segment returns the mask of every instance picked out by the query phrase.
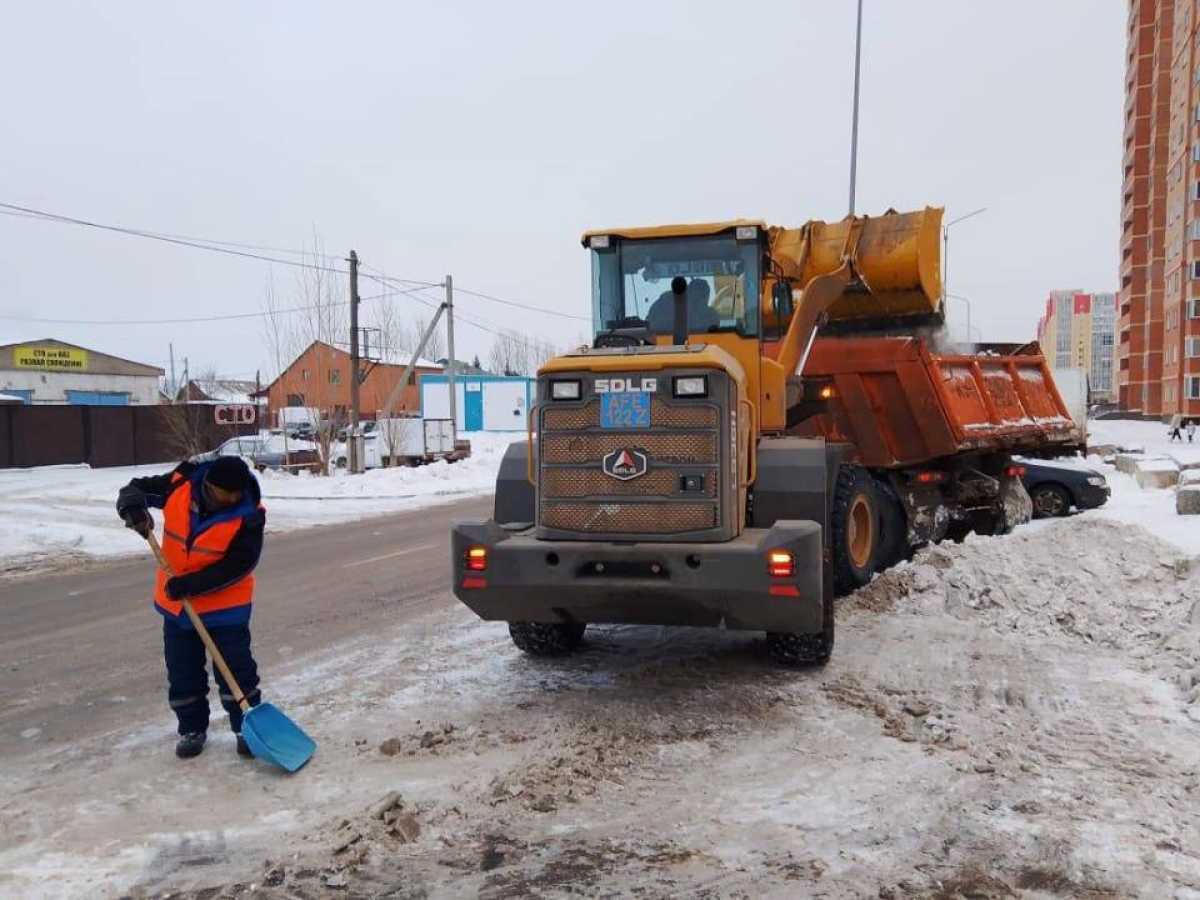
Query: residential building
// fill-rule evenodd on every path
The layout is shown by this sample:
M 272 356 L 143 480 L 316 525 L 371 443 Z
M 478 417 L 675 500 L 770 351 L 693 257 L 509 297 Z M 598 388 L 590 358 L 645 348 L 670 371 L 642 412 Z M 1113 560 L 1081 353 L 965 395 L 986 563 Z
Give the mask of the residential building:
M 129 405 L 155 405 L 159 403 L 159 380 L 165 372 L 162 368 L 132 361 L 54 339 L 46 339 L 0 344 L 0 394 L 19 398 L 24 404 L 62 404 L 120 406 Z
M 176 402 L 220 404 L 251 405 L 266 404 L 266 398 L 260 395 L 260 385 L 255 381 L 214 377 L 192 378 L 180 388 Z
M 268 405 L 268 421 L 274 424 L 279 420 L 279 411 L 287 407 L 308 409 L 320 418 L 341 425 L 349 422 L 351 363 L 349 352 L 317 340 L 311 344 L 265 389 Z M 374 418 L 384 407 L 390 394 L 398 384 L 407 364 L 394 361 L 370 362 L 363 360 L 359 365 L 365 376 L 360 386 L 360 413 L 363 419 Z M 426 360 L 419 360 L 395 407 L 396 413 L 404 409 L 414 413 L 421 406 L 417 383 L 421 375 L 442 373 L 442 365 Z
M 1076 290 L 1056 290 L 1050 292 L 1043 317 L 1039 320 L 1037 336 L 1051 369 L 1077 369 L 1087 374 L 1090 400 L 1094 402 L 1111 402 L 1114 398 L 1114 356 L 1116 295 L 1112 293 L 1086 293 Z
M 1200 0 L 1131 0 L 1128 6 L 1124 165 L 1117 355 L 1118 400 L 1123 409 L 1159 417 L 1179 413 L 1200 414 L 1200 124 Z

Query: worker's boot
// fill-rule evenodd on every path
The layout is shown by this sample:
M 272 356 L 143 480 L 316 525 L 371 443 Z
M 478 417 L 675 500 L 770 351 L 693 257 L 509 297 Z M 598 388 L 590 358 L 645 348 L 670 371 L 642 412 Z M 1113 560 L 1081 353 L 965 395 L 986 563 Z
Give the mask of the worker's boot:
M 249 758 L 253 758 L 253 754 L 248 744 L 242 735 L 239 732 L 236 736 L 236 745 L 237 753 L 240 757 Z
M 206 732 L 189 732 L 181 735 L 176 745 L 176 755 L 180 758 L 192 758 L 198 756 L 203 750 L 206 740 Z

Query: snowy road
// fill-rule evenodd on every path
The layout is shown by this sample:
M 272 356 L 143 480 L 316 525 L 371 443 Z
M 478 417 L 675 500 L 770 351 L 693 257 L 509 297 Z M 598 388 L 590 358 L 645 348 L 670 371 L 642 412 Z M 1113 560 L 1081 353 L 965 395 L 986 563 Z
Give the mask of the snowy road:
M 4 691 L 0 699 L 0 758 L 30 750 L 39 751 L 120 727 L 134 710 L 152 720 L 163 711 L 163 665 L 161 655 L 161 619 L 150 607 L 154 568 L 146 545 L 125 529 L 127 547 L 141 555 L 130 562 L 110 563 L 50 576 L 0 580 L 0 657 L 4 662 Z M 445 592 L 449 523 L 458 518 L 487 517 L 492 498 L 482 498 L 367 522 L 268 537 L 260 567 L 253 629 L 264 676 L 313 651 L 321 651 L 450 602 Z
M 1105 470 L 1115 492 L 1105 509 L 927 550 L 838 604 L 838 646 L 826 669 L 791 673 L 768 664 L 759 635 L 685 629 L 591 627 L 581 653 L 562 661 L 531 661 L 513 648 L 503 626 L 479 622 L 449 597 L 445 562 L 447 521 L 487 511 L 486 499 L 332 529 L 271 537 L 255 627 L 270 697 L 316 736 L 320 750 L 308 768 L 290 779 L 238 758 L 220 730 L 200 759 L 182 764 L 172 756 L 155 618 L 138 595 L 149 578 L 140 561 L 0 584 L 0 657 L 7 667 L 0 707 L 0 896 L 35 897 L 485 897 L 633 896 L 893 898 L 1134 897 L 1200 900 L 1200 544 L 1193 521 L 1174 516 L 1172 491 L 1139 491 L 1128 476 Z M 1152 453 L 1165 435 L 1137 422 Z
M 840 604 L 838 648 L 824 670 L 788 673 L 766 663 L 758 636 L 689 629 L 591 628 L 584 652 L 563 662 L 529 661 L 512 648 L 502 626 L 479 623 L 433 588 L 426 616 L 373 619 L 368 636 L 338 640 L 333 649 L 270 660 L 271 697 L 312 731 L 321 748 L 308 768 L 291 779 L 237 759 L 224 735 L 192 764 L 173 759 L 159 703 L 129 703 L 120 722 L 74 740 L 48 743 L 35 736 L 4 754 L 0 892 L 20 896 L 244 896 L 293 897 L 552 897 L 574 892 L 599 896 L 842 897 L 1200 897 L 1200 727 L 1191 719 L 1200 681 L 1200 629 L 1191 624 L 1200 578 L 1175 548 L 1116 523 L 1082 518 L 927 551 Z M 262 646 L 277 651 L 286 628 Z

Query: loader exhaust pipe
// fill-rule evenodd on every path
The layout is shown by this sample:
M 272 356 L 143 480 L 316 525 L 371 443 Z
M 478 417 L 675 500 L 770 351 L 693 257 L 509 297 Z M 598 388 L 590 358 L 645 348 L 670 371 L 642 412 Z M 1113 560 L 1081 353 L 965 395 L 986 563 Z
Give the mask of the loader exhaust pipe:
M 675 276 L 672 280 L 671 285 L 674 315 L 673 324 L 673 344 L 679 346 L 687 345 L 688 332 L 687 281 L 683 276 Z

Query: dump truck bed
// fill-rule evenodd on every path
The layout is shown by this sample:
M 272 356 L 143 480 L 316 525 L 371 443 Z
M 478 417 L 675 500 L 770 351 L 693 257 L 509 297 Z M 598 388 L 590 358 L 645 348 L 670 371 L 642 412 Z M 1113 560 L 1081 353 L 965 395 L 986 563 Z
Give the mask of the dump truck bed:
M 1045 360 L 1037 347 L 1008 354 L 935 352 L 926 339 L 915 337 L 873 338 L 838 338 L 817 339 L 803 374 L 806 380 L 830 379 L 835 389 L 826 413 L 811 417 L 790 431 L 794 434 L 848 442 L 856 446 L 858 461 L 869 467 L 894 468 L 916 466 L 961 453 L 993 450 L 1051 455 L 1069 453 L 1085 443 L 1056 387 Z

